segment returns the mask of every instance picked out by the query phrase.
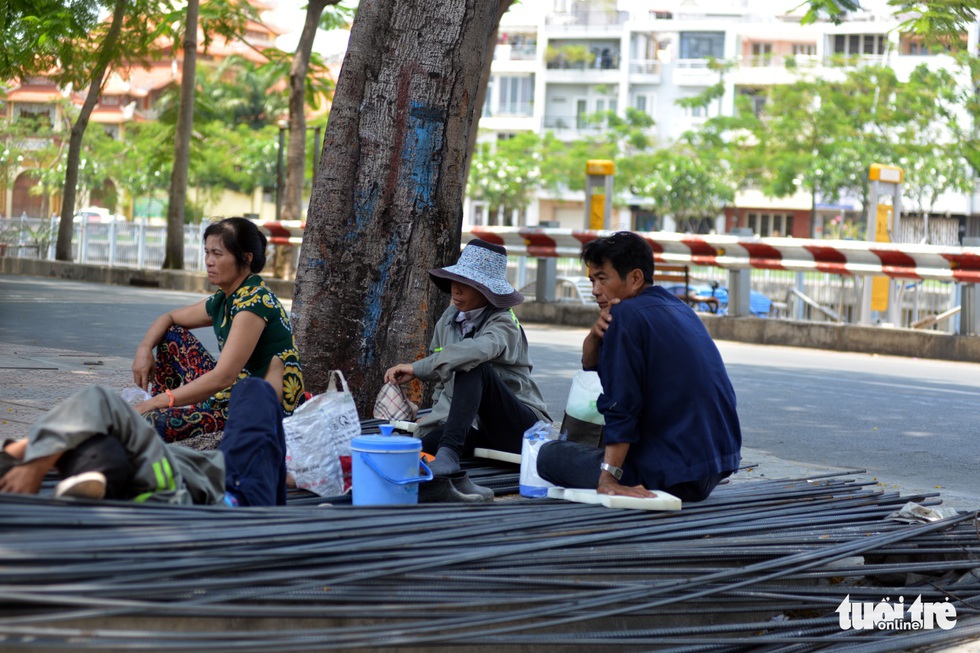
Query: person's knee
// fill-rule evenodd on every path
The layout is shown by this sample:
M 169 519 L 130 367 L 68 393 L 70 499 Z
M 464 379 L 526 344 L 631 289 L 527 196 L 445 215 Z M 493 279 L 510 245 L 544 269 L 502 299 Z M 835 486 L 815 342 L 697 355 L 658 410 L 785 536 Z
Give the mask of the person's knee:
M 229 412 L 232 413 L 235 405 L 246 405 L 258 407 L 265 405 L 280 405 L 279 399 L 271 385 L 265 380 L 254 377 L 246 377 L 238 381 L 233 387 L 229 403 Z
M 454 384 L 458 384 L 467 380 L 485 380 L 490 375 L 495 373 L 492 366 L 489 362 L 484 362 L 471 369 L 467 370 L 456 370 L 455 375 Z
M 540 447 L 537 457 L 537 470 L 540 477 L 553 483 L 552 471 L 556 469 L 562 459 L 561 451 L 562 447 L 559 441 L 554 441 L 550 442 L 546 442 Z

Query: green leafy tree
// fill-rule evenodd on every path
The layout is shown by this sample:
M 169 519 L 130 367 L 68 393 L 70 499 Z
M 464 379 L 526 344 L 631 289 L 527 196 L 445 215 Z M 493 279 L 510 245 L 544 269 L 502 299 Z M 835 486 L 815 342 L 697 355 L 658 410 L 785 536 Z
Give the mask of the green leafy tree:
M 632 163 L 643 173 L 636 175 L 631 190 L 635 195 L 649 199 L 659 215 L 673 217 L 678 232 L 707 233 L 714 227 L 714 221 L 724 206 L 734 200 L 734 187 L 723 170 L 715 166 L 710 158 L 702 158 L 697 151 L 681 144 L 672 148 L 636 155 Z
M 287 111 L 286 96 L 275 88 L 286 77 L 281 68 L 268 64 L 258 64 L 239 56 L 225 58 L 218 67 L 206 71 L 199 87 L 200 95 L 210 95 L 208 105 L 213 114 L 207 120 L 221 120 L 232 125 L 245 124 L 255 131 L 274 123 Z M 198 111 L 196 103 L 195 114 L 199 115 Z M 267 56 L 272 53 L 264 51 Z
M 173 129 L 160 122 L 135 122 L 127 125 L 124 137 L 117 142 L 120 148 L 119 153 L 108 162 L 109 176 L 126 192 L 131 202 L 128 212 L 135 218 L 138 212 L 138 205 L 142 200 L 148 208 L 152 204 L 151 200 L 166 192 L 170 172 L 173 137 Z
M 288 112 L 289 134 L 287 151 L 285 184 L 283 190 L 282 219 L 300 219 L 302 211 L 302 194 L 306 177 L 306 106 L 315 103 L 318 96 L 332 94 L 332 84 L 326 85 L 325 65 L 311 53 L 317 27 L 327 30 L 348 26 L 354 10 L 339 4 L 340 0 L 308 0 L 304 25 L 295 53 L 290 60 L 282 56 L 278 60 L 282 63 L 289 62 L 288 75 Z M 313 80 L 322 80 L 319 89 Z M 332 9 L 324 13 L 328 5 Z M 274 58 L 270 62 L 274 64 L 278 61 Z
M 769 92 L 765 110 L 757 115 L 748 107 L 746 97 L 740 101 L 738 119 L 728 122 L 729 127 L 747 131 L 751 136 L 751 145 L 738 159 L 752 172 L 742 178 L 756 182 L 768 196 L 781 197 L 804 191 L 811 195 L 811 224 L 815 224 L 816 198 L 834 201 L 859 181 L 854 172 L 864 165 L 864 159 L 857 154 L 860 132 L 852 117 L 860 110 L 856 105 L 863 98 L 856 98 L 842 82 L 822 80 L 802 80 L 794 84 L 773 87 Z
M 175 131 L 173 158 L 167 213 L 167 236 L 164 261 L 162 267 L 166 269 L 184 269 L 183 225 L 185 221 L 185 209 L 190 162 L 190 149 L 194 117 L 198 39 L 198 26 L 203 34 L 203 48 L 207 48 L 214 37 L 219 35 L 230 41 L 243 40 L 248 20 L 256 17 L 254 9 L 246 2 L 236 2 L 232 0 L 210 0 L 203 4 L 198 0 L 187 0 L 186 5 L 166 16 L 166 23 L 173 26 L 174 43 L 180 43 L 183 56 L 179 101 Z
M 631 184 L 631 175 L 634 168 L 629 162 L 630 157 L 648 150 L 654 145 L 650 129 L 654 124 L 653 119 L 643 112 L 629 107 L 624 117 L 608 111 L 585 116 L 583 122 L 600 130 L 586 138 L 567 142 L 557 138 L 552 132 L 545 133 L 541 145 L 541 185 L 554 193 L 584 190 L 586 162 L 591 159 L 609 159 L 615 161 L 617 168 L 615 188 L 618 197 L 624 195 Z
M 490 216 L 501 214 L 508 216 L 514 211 L 521 212 L 527 207 L 534 191 L 540 188 L 540 139 L 535 133 L 525 132 L 505 140 L 478 145 L 471 164 L 468 189 L 471 199 L 487 202 Z
M 967 160 L 974 171 L 980 171 L 980 95 L 977 91 L 980 87 L 980 56 L 967 52 L 962 52 L 957 55 L 959 65 L 967 83 L 959 88 L 958 105 L 963 109 L 967 120 L 953 122 L 950 126 L 953 132 L 953 140 L 958 145 L 957 150 L 959 155 Z
M 23 79 L 40 75 L 48 76 L 62 88 L 87 89 L 86 99 L 71 127 L 65 173 L 62 210 L 56 249 L 57 260 L 71 260 L 72 220 L 79 176 L 83 137 L 92 111 L 99 97 L 109 66 L 115 63 L 139 61 L 147 56 L 154 41 L 167 28 L 166 24 L 146 19 L 160 14 L 160 7 L 168 7 L 169 0 L 115 0 L 111 2 L 78 2 L 70 0 L 11 0 L 0 14 L 0 79 Z M 100 22 L 99 15 L 104 9 L 110 10 L 110 19 Z
M 931 70 L 924 64 L 913 70 L 907 83 L 900 85 L 893 100 L 902 118 L 896 130 L 898 136 L 892 141 L 898 164 L 906 171 L 902 194 L 911 201 L 910 209 L 917 210 L 927 223 L 928 216 L 941 195 L 949 191 L 968 192 L 972 187 L 974 173 L 955 139 L 962 131 L 960 124 L 960 112 L 963 93 L 953 75 L 948 70 Z M 929 238 L 928 227 L 924 237 Z
M 977 12 L 980 8 L 980 0 L 889 0 L 888 4 L 892 9 L 894 14 L 904 19 L 898 30 L 905 32 L 912 32 L 939 40 L 953 38 L 959 39 L 962 33 L 977 20 Z M 798 6 L 807 8 L 801 22 L 805 24 L 813 23 L 822 17 L 826 17 L 837 23 L 843 22 L 848 12 L 858 12 L 862 7 L 860 0 L 808 0 Z

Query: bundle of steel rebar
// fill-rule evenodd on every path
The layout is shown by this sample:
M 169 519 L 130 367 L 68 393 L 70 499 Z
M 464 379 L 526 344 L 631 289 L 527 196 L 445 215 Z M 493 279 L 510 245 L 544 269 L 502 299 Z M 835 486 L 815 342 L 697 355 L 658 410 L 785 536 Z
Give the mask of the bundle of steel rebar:
M 909 501 L 935 506 L 936 496 L 902 496 L 837 476 L 813 479 L 754 481 L 721 485 L 709 499 L 674 512 L 618 510 L 546 499 L 499 501 L 492 504 L 371 507 L 299 505 L 277 509 L 136 506 L 109 502 L 95 504 L 0 496 L 0 650 L 308 651 L 362 649 L 430 650 L 437 646 L 476 651 L 525 650 L 890 651 L 936 647 L 980 638 L 980 523 L 972 513 L 930 523 L 908 524 L 886 518 Z M 842 628 L 844 597 L 852 604 L 952 605 L 956 615 L 954 627 Z

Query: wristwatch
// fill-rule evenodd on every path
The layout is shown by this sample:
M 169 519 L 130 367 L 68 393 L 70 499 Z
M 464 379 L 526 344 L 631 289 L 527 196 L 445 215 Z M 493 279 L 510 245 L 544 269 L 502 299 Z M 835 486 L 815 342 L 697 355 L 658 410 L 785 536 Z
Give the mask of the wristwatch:
M 623 469 L 619 467 L 614 466 L 604 462 L 600 464 L 600 469 L 607 472 L 613 476 L 617 481 L 620 480 L 623 474 Z

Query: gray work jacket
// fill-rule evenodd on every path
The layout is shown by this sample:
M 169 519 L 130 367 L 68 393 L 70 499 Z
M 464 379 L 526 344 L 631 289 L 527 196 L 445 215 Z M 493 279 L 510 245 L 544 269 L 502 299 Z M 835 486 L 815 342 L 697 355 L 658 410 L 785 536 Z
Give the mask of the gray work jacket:
M 491 306 L 481 315 L 473 332 L 464 338 L 455 320 L 459 312 L 452 304 L 436 322 L 435 330 L 430 346 L 430 355 L 412 364 L 414 375 L 424 381 L 435 381 L 432 412 L 418 420 L 420 436 L 443 424 L 448 416 L 453 393 L 453 379 L 456 371 L 468 371 L 488 361 L 507 387 L 542 420 L 551 422 L 540 389 L 531 377 L 532 365 L 529 356 L 526 336 L 512 309 L 497 309 Z

